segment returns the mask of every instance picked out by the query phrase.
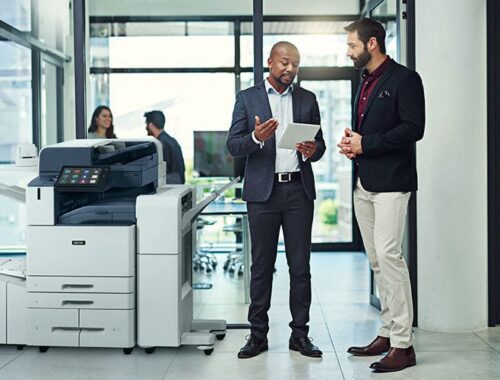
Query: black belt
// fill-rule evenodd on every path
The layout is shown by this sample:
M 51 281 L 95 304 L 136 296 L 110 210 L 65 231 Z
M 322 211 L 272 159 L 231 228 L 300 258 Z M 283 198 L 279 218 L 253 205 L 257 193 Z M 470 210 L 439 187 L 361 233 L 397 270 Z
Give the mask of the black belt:
M 280 183 L 284 183 L 293 182 L 297 181 L 301 179 L 301 173 L 299 172 L 290 172 L 288 173 L 276 173 L 275 176 L 275 180 Z

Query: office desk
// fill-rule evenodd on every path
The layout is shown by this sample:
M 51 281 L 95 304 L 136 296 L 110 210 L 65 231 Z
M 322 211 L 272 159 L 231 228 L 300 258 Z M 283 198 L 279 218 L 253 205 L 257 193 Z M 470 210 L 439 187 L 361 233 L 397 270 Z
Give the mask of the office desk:
M 250 303 L 249 289 L 250 281 L 251 249 L 251 243 L 247 212 L 246 203 L 219 203 L 211 202 L 202 213 L 202 215 L 211 216 L 225 216 L 230 215 L 242 217 L 242 237 L 244 261 L 244 274 L 243 272 L 244 281 L 245 303 L 248 304 Z

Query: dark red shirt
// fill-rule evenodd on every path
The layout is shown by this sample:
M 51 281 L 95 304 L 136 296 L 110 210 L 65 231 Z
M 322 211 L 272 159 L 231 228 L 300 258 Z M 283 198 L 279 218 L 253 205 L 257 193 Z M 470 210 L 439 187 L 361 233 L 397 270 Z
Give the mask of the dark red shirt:
M 390 60 L 390 58 L 388 55 L 385 60 L 370 74 L 366 69 L 362 75 L 363 84 L 358 100 L 358 106 L 357 111 L 358 121 L 357 128 L 359 132 L 369 98 L 373 89 L 376 85 L 380 77 L 383 73 L 387 67 Z

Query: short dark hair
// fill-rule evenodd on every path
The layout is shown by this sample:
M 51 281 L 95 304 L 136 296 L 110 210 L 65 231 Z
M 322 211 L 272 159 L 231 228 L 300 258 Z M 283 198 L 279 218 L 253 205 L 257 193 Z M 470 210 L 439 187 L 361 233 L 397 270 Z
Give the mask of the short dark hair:
M 165 117 L 162 111 L 154 110 L 149 112 L 144 113 L 144 117 L 146 118 L 146 122 L 147 124 L 152 123 L 156 127 L 160 129 L 164 129 L 165 121 Z
M 361 41 L 366 45 L 372 37 L 376 38 L 381 53 L 385 54 L 386 52 L 385 41 L 386 33 L 384 28 L 382 24 L 372 19 L 368 18 L 362 18 L 353 22 L 344 28 L 347 32 L 352 32 L 357 31 L 358 36 Z

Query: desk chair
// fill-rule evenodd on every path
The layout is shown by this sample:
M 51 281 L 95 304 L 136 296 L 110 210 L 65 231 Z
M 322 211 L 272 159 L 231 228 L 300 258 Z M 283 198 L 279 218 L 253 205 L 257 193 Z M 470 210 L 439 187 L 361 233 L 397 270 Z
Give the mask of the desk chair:
M 216 258 L 214 254 L 206 251 L 198 247 L 195 252 L 193 256 L 193 271 L 203 270 L 207 273 L 210 273 L 216 269 L 218 263 Z M 206 226 L 215 224 L 215 221 L 205 219 L 199 217 L 196 222 L 197 234 L 197 241 L 200 241 L 200 231 Z
M 244 272 L 244 257 L 243 250 L 237 248 L 234 252 L 229 253 L 223 266 L 224 271 L 226 271 L 233 276 L 236 272 L 238 276 L 242 276 Z M 234 224 L 226 225 L 223 227 L 223 231 L 227 232 L 231 232 L 235 233 L 236 237 L 241 236 L 242 231 L 243 232 L 241 219 L 239 217 Z

